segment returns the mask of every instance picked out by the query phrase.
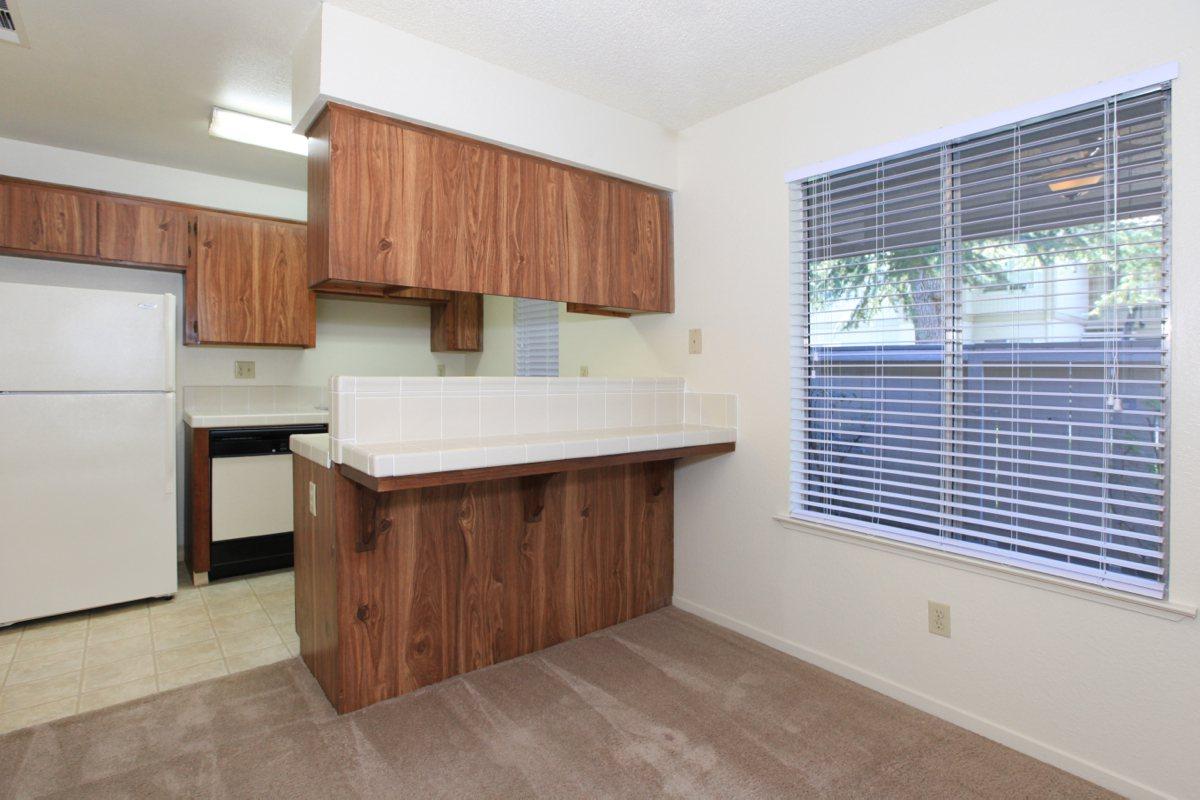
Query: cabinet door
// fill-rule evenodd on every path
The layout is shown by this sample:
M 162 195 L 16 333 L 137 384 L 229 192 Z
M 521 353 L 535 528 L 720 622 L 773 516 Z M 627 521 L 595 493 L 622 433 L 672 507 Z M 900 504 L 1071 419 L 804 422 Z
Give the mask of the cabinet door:
M 100 198 L 98 214 L 98 233 L 99 255 L 102 259 L 168 267 L 185 268 L 188 262 L 189 212 L 179 207 L 110 198 Z
M 312 346 L 315 342 L 315 299 L 307 287 L 304 225 L 216 213 L 201 212 L 197 217 L 197 256 L 195 261 L 196 311 L 196 337 L 199 343 Z
M 14 182 L 0 183 L 0 246 L 41 253 L 78 257 L 96 256 L 96 223 L 97 209 L 96 196 L 89 193 Z
M 625 308 L 671 311 L 671 262 L 669 198 L 663 193 L 625 183 L 620 193 L 618 265 L 624 272 L 617 301 L 609 303 Z
M 576 170 L 567 184 L 563 202 L 566 218 L 565 250 L 567 282 L 571 302 L 601 307 L 650 311 L 673 311 L 670 199 L 666 193 L 625 182 L 603 178 Z
M 617 270 L 621 266 L 616 257 L 618 235 L 617 214 L 620 184 L 577 170 L 571 170 L 564 190 L 565 246 L 564 250 L 567 281 L 567 295 L 571 302 L 600 306 L 612 304 L 616 285 L 621 281 Z
M 672 310 L 669 194 L 513 151 L 332 104 L 312 130 L 313 156 L 310 160 L 310 230 L 313 246 L 312 284 L 353 282 L 547 299 L 594 306 L 649 311 Z
M 566 290 L 565 261 L 566 216 L 563 210 L 563 199 L 569 171 L 565 168 L 518 154 L 505 154 L 502 158 L 501 228 L 503 235 L 502 246 L 501 287 L 497 293 L 510 296 L 557 300 L 562 298 Z

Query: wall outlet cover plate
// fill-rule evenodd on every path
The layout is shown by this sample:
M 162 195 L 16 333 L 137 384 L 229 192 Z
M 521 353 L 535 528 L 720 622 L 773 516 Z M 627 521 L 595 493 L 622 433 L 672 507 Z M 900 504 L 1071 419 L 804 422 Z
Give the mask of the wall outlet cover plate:
M 951 625 L 950 606 L 946 604 L 930 601 L 928 603 L 928 624 L 929 632 L 943 637 L 950 638 L 951 634 Z

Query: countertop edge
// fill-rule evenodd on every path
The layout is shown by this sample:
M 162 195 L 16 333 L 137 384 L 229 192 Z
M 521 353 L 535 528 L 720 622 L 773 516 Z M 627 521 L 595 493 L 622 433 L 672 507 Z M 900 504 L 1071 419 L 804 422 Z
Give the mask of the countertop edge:
M 184 411 L 183 420 L 189 427 L 200 429 L 315 424 L 329 424 L 330 416 L 329 411 L 313 411 L 309 412 L 293 411 L 229 413 L 225 412 L 211 413 Z
M 374 492 L 383 493 L 407 489 L 519 477 L 656 461 L 675 460 L 680 458 L 731 453 L 736 449 L 736 442 L 723 442 L 664 449 L 637 450 L 623 453 L 485 467 L 461 470 L 452 470 L 386 477 L 371 476 L 346 464 L 338 464 L 337 468 L 340 474 Z

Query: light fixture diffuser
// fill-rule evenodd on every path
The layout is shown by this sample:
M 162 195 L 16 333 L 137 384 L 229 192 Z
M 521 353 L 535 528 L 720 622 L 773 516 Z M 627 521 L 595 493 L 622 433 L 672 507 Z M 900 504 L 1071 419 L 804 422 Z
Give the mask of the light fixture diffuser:
M 209 131 L 212 136 L 307 156 L 308 149 L 307 138 L 292 132 L 291 127 L 287 124 L 217 107 L 213 107 Z

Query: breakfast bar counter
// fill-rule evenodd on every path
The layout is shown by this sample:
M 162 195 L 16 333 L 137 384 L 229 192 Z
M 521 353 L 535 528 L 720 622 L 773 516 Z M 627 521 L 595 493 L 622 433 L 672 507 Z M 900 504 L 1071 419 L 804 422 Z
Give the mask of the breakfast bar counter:
M 664 384 L 598 379 L 553 383 L 543 379 L 509 379 L 500 385 L 484 379 L 446 379 L 442 384 L 414 383 L 405 395 L 403 378 L 383 390 L 379 379 L 358 379 L 371 392 L 337 391 L 348 379 L 335 378 L 330 435 L 293 438 L 296 610 L 303 659 L 338 712 L 348 712 L 456 675 L 550 646 L 669 605 L 672 597 L 674 465 L 681 458 L 709 457 L 734 451 L 736 412 L 733 396 L 686 393 L 680 380 Z M 455 413 L 495 420 L 525 418 L 538 430 L 518 432 L 504 425 L 465 429 L 471 436 L 436 437 L 429 434 L 465 430 Z M 594 404 L 582 394 L 599 395 L 609 427 L 586 415 Z M 648 405 L 660 409 L 655 418 L 631 413 Z M 405 404 L 405 397 L 433 397 L 438 403 Z M 550 406 L 577 410 L 551 420 Z M 407 430 L 417 439 L 390 441 L 396 431 Z M 655 388 L 634 400 L 632 388 Z M 380 415 L 393 411 L 401 416 L 398 424 Z M 405 428 L 406 408 L 415 424 Z M 396 459 L 416 453 L 424 459 Z

